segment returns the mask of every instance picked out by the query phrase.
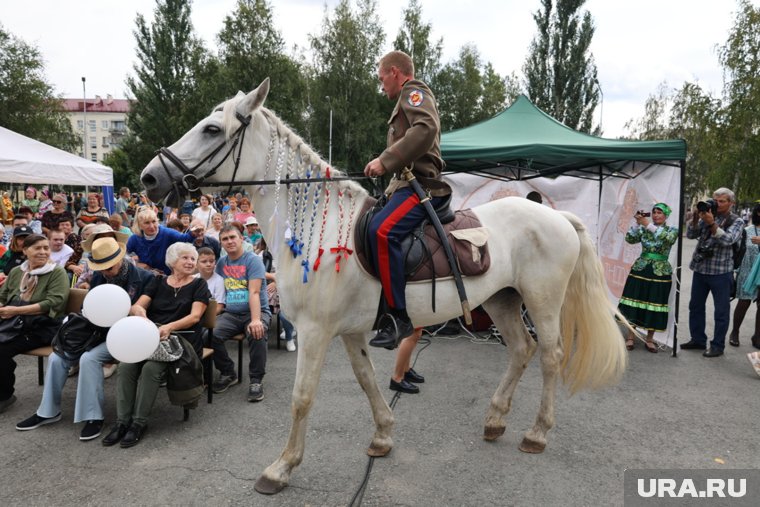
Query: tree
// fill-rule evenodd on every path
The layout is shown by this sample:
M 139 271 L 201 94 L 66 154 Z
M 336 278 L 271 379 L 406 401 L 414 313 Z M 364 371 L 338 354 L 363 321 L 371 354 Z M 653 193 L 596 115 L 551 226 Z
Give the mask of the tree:
M 332 152 L 334 165 L 358 172 L 383 148 L 387 128 L 386 121 L 393 105 L 378 93 L 377 74 L 377 65 L 384 40 L 384 33 L 376 12 L 376 2 L 372 0 L 359 0 L 356 12 L 350 6 L 348 0 L 341 0 L 335 8 L 331 17 L 325 12 L 321 33 L 317 35 L 309 35 L 314 57 L 313 79 L 310 91 L 310 127 L 312 144 L 324 154 L 329 152 L 329 111 L 333 111 L 332 136 Z
M 538 31 L 530 45 L 528 56 L 524 65 L 525 87 L 529 98 L 540 108 L 569 127 L 584 132 L 591 133 L 593 114 L 598 102 L 599 95 L 596 66 L 589 48 L 595 30 L 590 13 L 586 10 L 581 21 L 579 11 L 586 0 L 556 0 L 556 12 L 553 12 L 554 0 L 542 0 L 542 9 L 537 11 L 533 15 Z
M 421 21 L 422 13 L 422 8 L 418 0 L 410 0 L 408 6 L 403 12 L 403 22 L 394 42 L 394 48 L 409 54 L 415 65 L 415 77 L 427 83 L 431 83 L 440 69 L 443 46 L 443 38 L 438 39 L 434 44 L 430 39 L 433 26 L 429 23 L 425 24 Z
M 209 112 L 216 99 L 205 84 L 212 81 L 208 74 L 213 74 L 218 67 L 194 33 L 190 17 L 190 0 L 157 0 L 154 22 L 149 27 L 143 15 L 137 14 L 135 35 L 139 63 L 134 65 L 135 77 L 129 76 L 126 83 L 134 98 L 127 118 L 129 132 L 122 145 L 127 156 L 129 170 L 139 172 L 148 162 L 157 148 L 172 144 Z
M 224 19 L 224 27 L 218 35 L 219 47 L 219 57 L 222 63 L 222 90 L 228 96 L 234 95 L 238 90 L 248 92 L 258 85 L 265 77 L 270 77 L 271 89 L 266 105 L 297 130 L 303 130 L 305 126 L 306 96 L 306 80 L 302 69 L 298 62 L 285 53 L 285 46 L 282 36 L 274 27 L 272 8 L 266 0 L 238 0 L 236 10 Z
M 21 134 L 67 151 L 72 151 L 83 144 L 81 138 L 74 133 L 67 115 L 63 110 L 61 98 L 55 95 L 53 87 L 46 80 L 43 61 L 39 50 L 6 31 L 0 25 L 0 125 Z

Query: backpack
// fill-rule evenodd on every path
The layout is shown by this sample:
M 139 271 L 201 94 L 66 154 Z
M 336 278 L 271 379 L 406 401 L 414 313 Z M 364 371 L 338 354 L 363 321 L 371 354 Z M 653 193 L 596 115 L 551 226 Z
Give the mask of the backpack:
M 744 227 L 739 240 L 732 244 L 733 258 L 733 270 L 739 270 L 746 252 L 747 231 Z M 731 227 L 738 216 L 732 213 L 729 216 L 723 228 L 725 230 Z

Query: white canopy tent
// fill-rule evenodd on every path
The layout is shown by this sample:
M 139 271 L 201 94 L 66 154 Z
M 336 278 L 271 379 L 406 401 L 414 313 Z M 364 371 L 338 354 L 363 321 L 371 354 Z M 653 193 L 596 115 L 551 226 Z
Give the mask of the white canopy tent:
M 101 164 L 93 162 L 19 134 L 0 126 L 0 182 L 92 186 L 113 187 L 113 174 L 110 168 Z

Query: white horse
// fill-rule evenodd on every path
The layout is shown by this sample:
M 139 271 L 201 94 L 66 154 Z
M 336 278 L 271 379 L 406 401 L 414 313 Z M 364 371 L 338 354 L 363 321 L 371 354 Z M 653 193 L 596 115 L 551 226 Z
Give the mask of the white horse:
M 378 387 L 366 344 L 377 310 L 381 287 L 345 248 L 353 250 L 352 226 L 368 193 L 353 181 L 318 182 L 316 176 L 327 176 L 327 163 L 268 109 L 262 107 L 269 90 L 268 78 L 252 91 L 224 102 L 143 170 L 141 179 L 153 202 L 180 188 L 183 179 L 189 188 L 217 182 L 245 181 L 267 242 L 275 256 L 282 307 L 300 332 L 296 375 L 292 397 L 292 426 L 286 446 L 279 458 L 266 469 L 255 485 L 256 490 L 270 495 L 287 486 L 292 471 L 303 459 L 307 417 L 313 402 L 328 345 L 334 337 L 341 335 L 358 382 L 368 396 L 376 428 L 367 454 L 382 457 L 392 449 L 393 414 Z M 507 369 L 493 396 L 485 418 L 484 439 L 495 440 L 505 432 L 505 419 L 518 381 L 538 347 L 541 351 L 543 386 L 539 412 L 532 428 L 525 434 L 519 449 L 536 454 L 545 448 L 547 431 L 554 425 L 554 401 L 557 378 L 561 372 L 571 391 L 602 386 L 618 381 L 626 365 L 626 354 L 594 245 L 580 220 L 570 213 L 558 212 L 522 198 L 508 197 L 476 207 L 474 211 L 489 232 L 491 267 L 487 274 L 463 280 L 472 307 L 482 304 L 507 342 L 510 359 Z M 406 287 L 408 312 L 415 326 L 428 326 L 463 314 L 453 280 L 437 280 L 436 312 L 432 312 L 430 283 L 411 283 Z M 527 307 L 540 338 L 537 345 L 527 332 L 520 315 L 521 302 Z M 290 233 L 303 243 L 302 254 L 295 259 L 287 244 L 286 223 Z M 292 183 L 292 179 L 315 180 L 308 183 Z M 331 248 L 344 246 L 343 250 L 330 252 Z M 291 183 L 276 184 L 287 177 Z

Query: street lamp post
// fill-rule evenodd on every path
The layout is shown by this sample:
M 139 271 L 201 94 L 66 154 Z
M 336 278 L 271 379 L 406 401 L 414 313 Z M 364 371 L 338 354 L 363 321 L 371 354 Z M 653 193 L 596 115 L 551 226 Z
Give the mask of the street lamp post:
M 333 112 L 331 100 L 330 95 L 325 97 L 328 102 L 330 106 L 329 117 L 329 137 L 328 160 L 328 165 L 332 166 L 331 157 L 332 159 L 332 138 L 333 116 Z
M 84 143 L 83 150 L 84 158 L 87 159 L 87 150 L 88 130 L 87 117 L 86 94 L 86 90 L 85 85 L 86 79 L 84 76 L 81 78 L 83 87 L 83 102 L 84 118 L 83 139 Z

